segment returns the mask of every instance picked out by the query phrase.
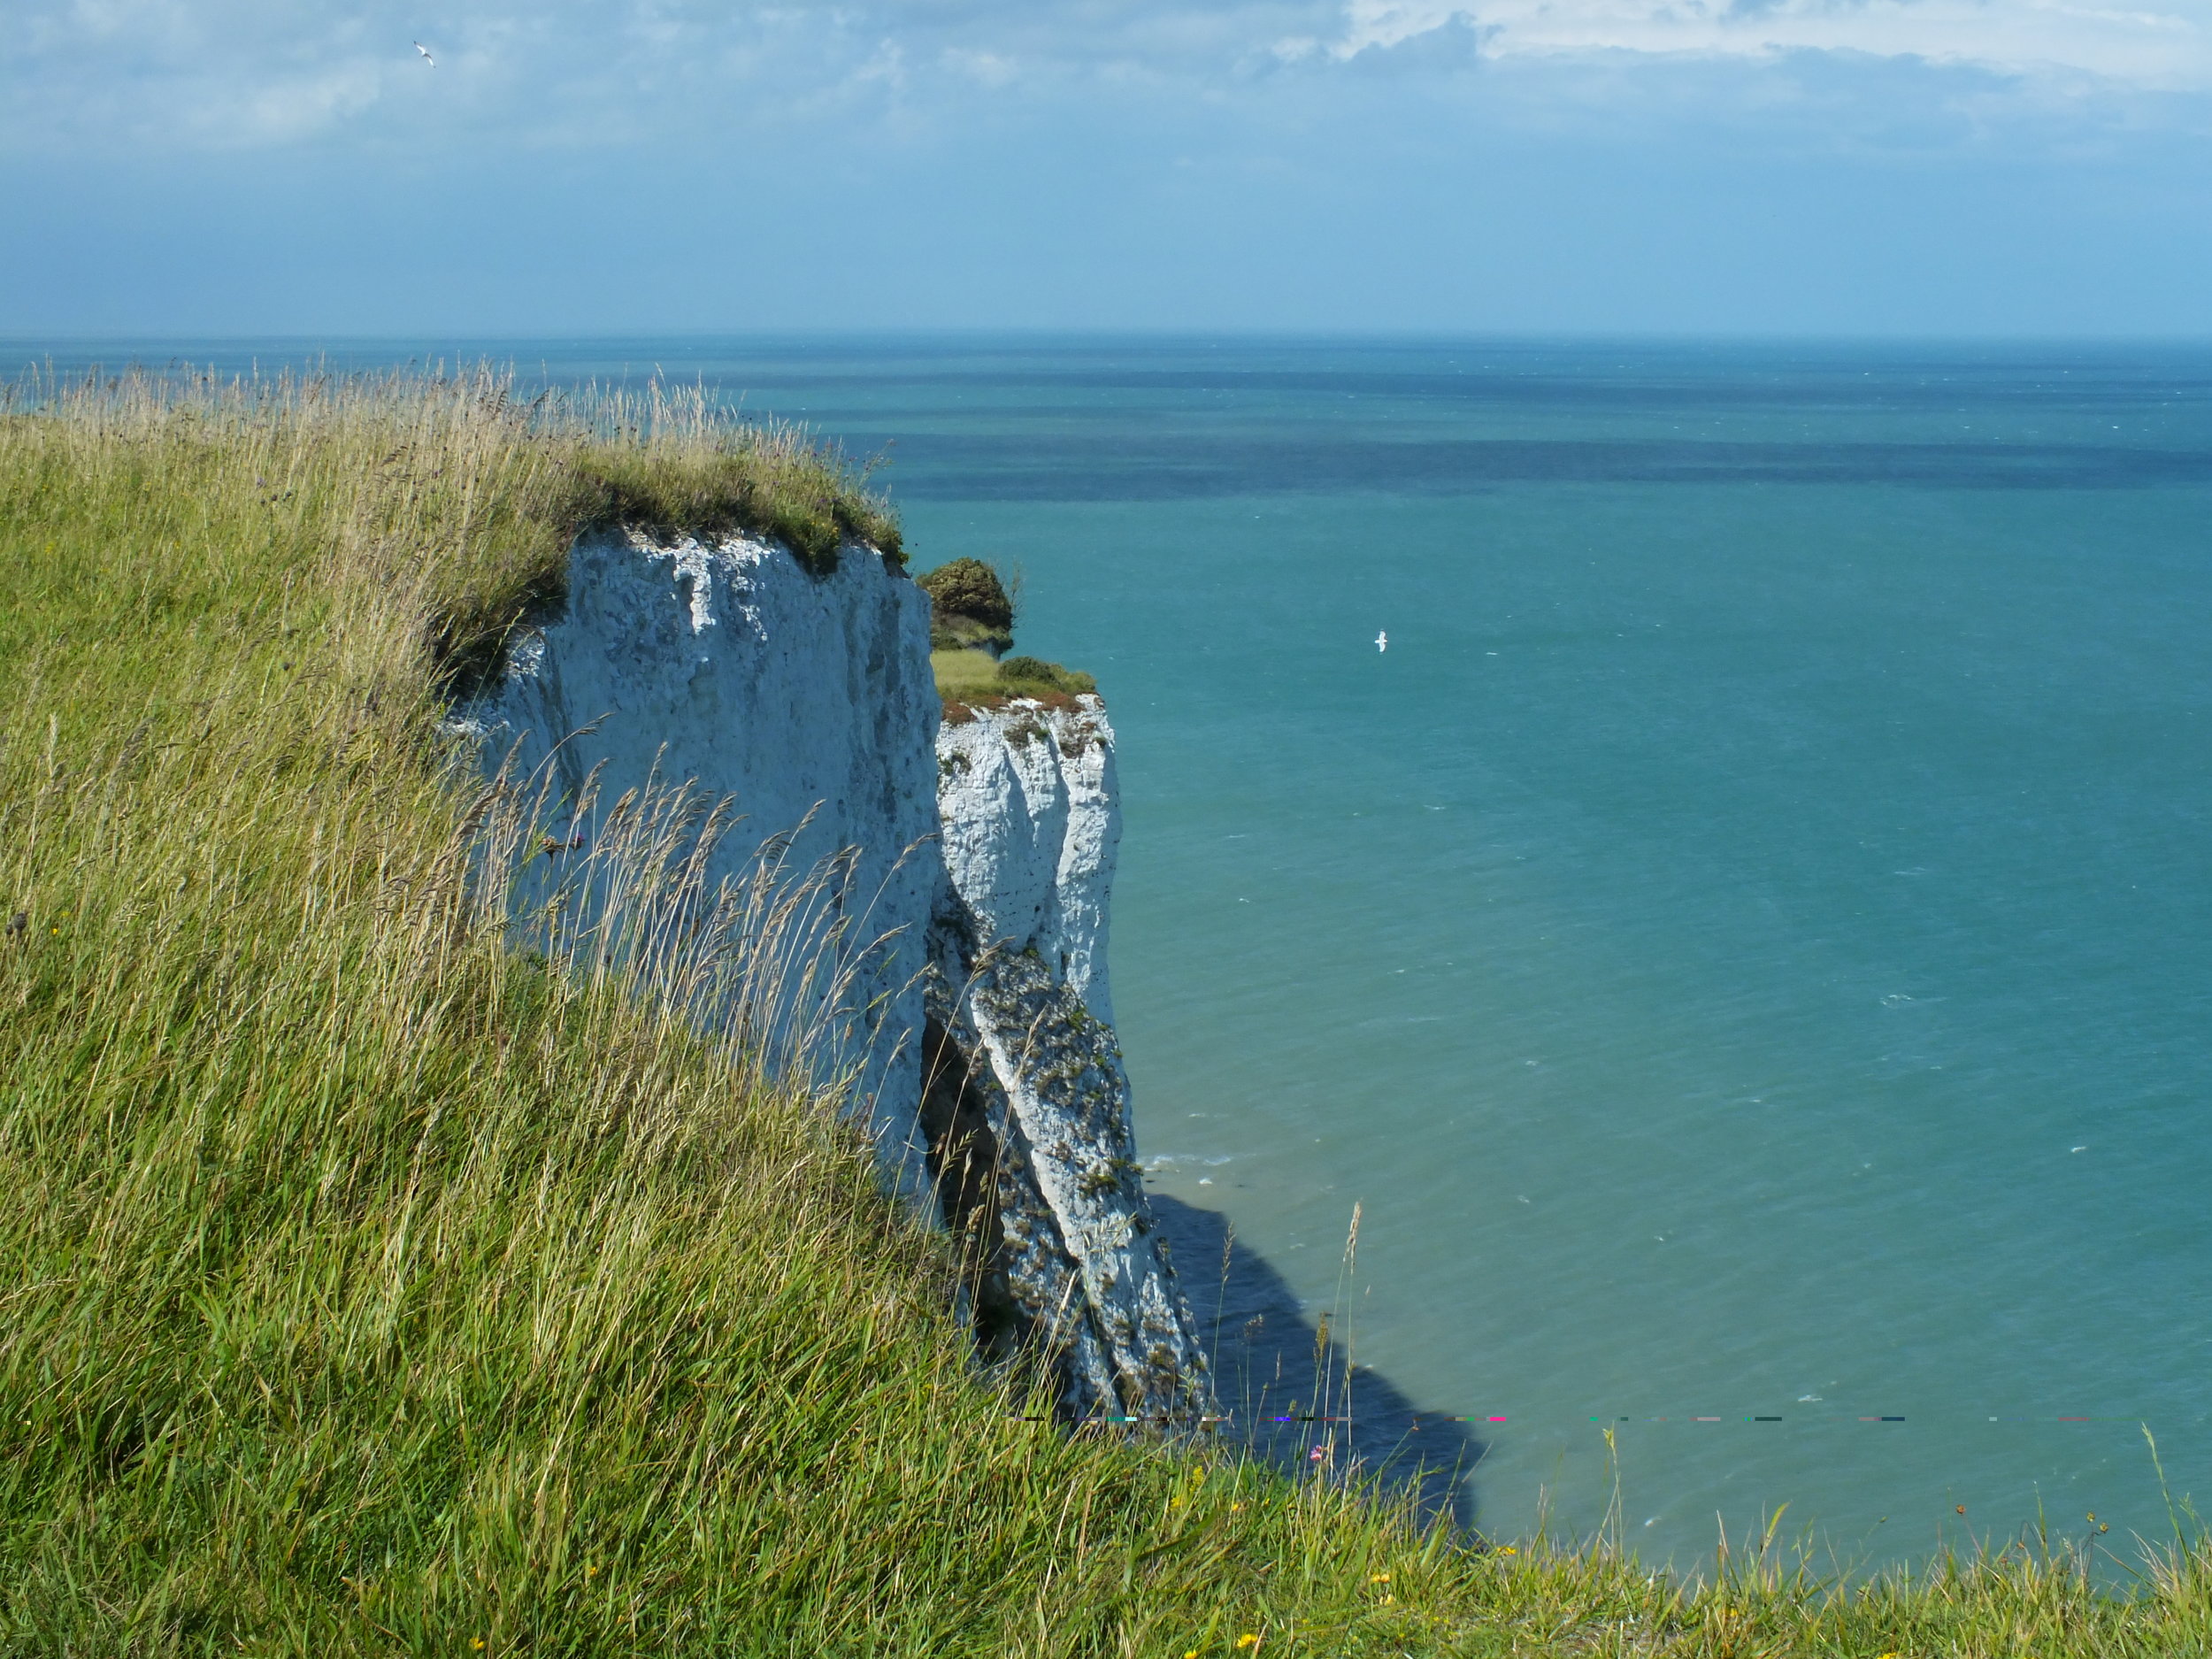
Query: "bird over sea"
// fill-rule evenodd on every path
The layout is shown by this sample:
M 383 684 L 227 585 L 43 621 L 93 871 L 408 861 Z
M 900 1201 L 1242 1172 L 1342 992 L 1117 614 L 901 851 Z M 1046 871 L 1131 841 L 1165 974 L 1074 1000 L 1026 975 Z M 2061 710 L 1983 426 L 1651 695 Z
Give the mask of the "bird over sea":
M 1386 651 L 1387 639 L 1386 632 L 1379 632 L 1375 641 L 1379 652 Z

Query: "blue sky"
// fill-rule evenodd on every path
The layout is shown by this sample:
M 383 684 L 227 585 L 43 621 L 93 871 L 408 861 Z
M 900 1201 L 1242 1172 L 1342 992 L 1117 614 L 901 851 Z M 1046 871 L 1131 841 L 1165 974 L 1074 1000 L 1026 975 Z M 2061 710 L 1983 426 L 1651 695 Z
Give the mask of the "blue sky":
M 861 0 L 837 5 L 693 0 L 13 0 L 0 42 L 0 334 L 462 334 L 941 328 L 2104 335 L 2212 334 L 2212 0 L 1506 0 L 1469 8 L 1438 0 Z

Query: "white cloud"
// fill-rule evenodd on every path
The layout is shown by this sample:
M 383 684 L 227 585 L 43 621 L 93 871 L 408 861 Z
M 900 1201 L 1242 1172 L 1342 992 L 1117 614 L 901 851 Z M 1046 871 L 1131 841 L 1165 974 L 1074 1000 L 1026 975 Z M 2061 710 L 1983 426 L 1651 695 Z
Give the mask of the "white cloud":
M 1479 7 L 1420 0 L 1350 0 L 1347 27 L 1329 48 L 1339 58 L 1393 45 L 1463 19 L 1480 27 L 1486 55 L 1495 58 L 1608 52 L 1765 58 L 1805 50 L 1920 60 L 2016 73 L 2074 73 L 2162 91 L 2212 88 L 2212 4 L 2206 0 L 2168 0 L 2150 7 L 2065 4 L 2061 0 L 1486 0 Z
M 627 135 L 874 111 L 957 124 L 984 103 L 1053 104 L 1073 87 L 1225 96 L 1293 77 L 1295 98 L 1326 100 L 1328 77 L 1385 67 L 1407 75 L 1473 75 L 1469 94 L 1508 110 L 1554 98 L 1569 115 L 1595 98 L 1651 99 L 1655 73 L 1695 82 L 1704 96 L 1713 65 L 1745 65 L 1744 101 L 1788 99 L 1795 82 L 1765 72 L 1810 55 L 1969 72 L 1962 97 L 2009 99 L 2019 111 L 2212 91 L 2212 0 L 2158 0 L 2136 7 L 2052 0 L 855 0 L 841 5 L 750 4 L 730 0 L 449 0 L 412 13 L 396 0 L 300 5 L 294 0 L 29 0 L 0 65 L 0 142 L 12 149 L 234 147 L 357 142 L 434 146 L 465 133 L 519 143 L 603 143 Z M 1579 63 L 1593 69 L 1571 86 L 1557 72 Z M 413 53 L 418 37 L 438 56 L 433 70 Z

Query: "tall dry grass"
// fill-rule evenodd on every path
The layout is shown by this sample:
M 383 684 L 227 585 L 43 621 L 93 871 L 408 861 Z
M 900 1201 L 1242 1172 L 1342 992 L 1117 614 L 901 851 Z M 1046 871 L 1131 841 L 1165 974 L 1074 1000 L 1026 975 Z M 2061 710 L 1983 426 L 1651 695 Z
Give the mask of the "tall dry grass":
M 30 471 L 14 482 L 35 494 L 71 457 L 129 472 L 141 490 L 218 488 L 249 549 L 311 538 L 328 593 L 367 611 L 349 632 L 357 647 L 402 656 L 401 679 L 419 685 L 417 648 L 426 649 L 441 689 L 487 669 L 520 616 L 560 598 L 568 546 L 580 529 L 618 524 L 660 534 L 750 531 L 780 539 L 810 567 L 826 568 L 847 541 L 866 541 L 896 564 L 903 559 L 898 521 L 857 467 L 795 426 L 736 422 L 700 388 L 664 385 L 519 397 L 509 375 L 485 368 L 439 379 L 403 373 L 342 377 L 286 373 L 264 380 L 137 373 L 66 381 L 36 375 L 5 388 L 0 410 Z M 146 523 L 118 501 L 116 528 L 128 534 Z M 402 616 L 429 631 L 419 642 L 389 623 Z

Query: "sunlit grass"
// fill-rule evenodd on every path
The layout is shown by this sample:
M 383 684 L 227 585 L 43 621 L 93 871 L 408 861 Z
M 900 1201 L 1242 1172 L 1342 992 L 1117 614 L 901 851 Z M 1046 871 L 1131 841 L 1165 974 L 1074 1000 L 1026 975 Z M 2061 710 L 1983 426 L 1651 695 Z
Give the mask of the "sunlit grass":
M 634 512 L 658 525 L 889 528 L 849 472 L 800 441 L 602 408 L 518 410 L 495 380 L 342 382 L 247 393 L 83 390 L 0 419 L 0 1644 L 5 1653 L 506 1653 L 2062 1655 L 2195 1653 L 2212 1637 L 2212 1557 L 2195 1541 L 2159 1559 L 2132 1601 L 2094 1590 L 2078 1540 L 1994 1554 L 1849 1592 L 1753 1546 L 1699 1587 L 1654 1578 L 1601 1540 L 1484 1549 L 1324 1479 L 1297 1483 L 1218 1457 L 1064 1435 L 976 1373 L 948 1308 L 954 1263 L 888 1202 L 835 1103 L 777 1078 L 754 1046 L 703 1041 L 680 1018 L 682 952 L 525 953 L 515 889 L 483 872 L 571 855 L 536 848 L 529 790 L 487 787 L 439 735 L 439 683 L 557 590 L 561 553 L 577 525 Z M 634 810 L 644 855 L 716 829 L 679 801 Z M 774 953 L 715 956 L 714 972 L 775 976 L 789 966 Z
M 941 696 L 955 701 L 995 695 L 998 688 L 997 659 L 987 649 L 934 649 L 931 655 L 936 686 Z
M 1091 675 L 1024 655 L 999 660 L 989 651 L 979 649 L 938 649 L 931 653 L 937 690 L 948 709 L 996 707 L 1016 699 L 1030 699 L 1057 707 L 1074 707 L 1073 698 L 1097 689 Z

